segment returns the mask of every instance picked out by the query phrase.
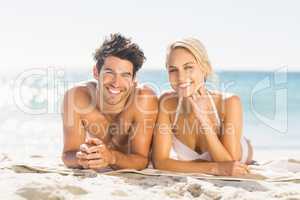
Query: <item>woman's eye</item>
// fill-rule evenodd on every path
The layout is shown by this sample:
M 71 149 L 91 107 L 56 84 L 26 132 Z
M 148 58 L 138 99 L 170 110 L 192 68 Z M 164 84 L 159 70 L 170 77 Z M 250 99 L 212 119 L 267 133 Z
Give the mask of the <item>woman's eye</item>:
M 186 65 L 185 70 L 189 70 L 194 68 L 191 66 L 187 66 Z

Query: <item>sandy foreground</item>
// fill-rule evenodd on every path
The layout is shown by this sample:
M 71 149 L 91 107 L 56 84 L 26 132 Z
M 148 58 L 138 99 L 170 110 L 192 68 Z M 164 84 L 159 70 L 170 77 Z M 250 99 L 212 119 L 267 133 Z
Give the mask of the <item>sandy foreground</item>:
M 116 175 L 107 175 L 99 174 L 95 177 L 89 177 L 66 175 L 62 175 L 54 173 L 26 173 L 15 170 L 12 166 L 19 163 L 24 163 L 24 160 L 32 165 L 47 166 L 56 166 L 63 167 L 62 163 L 58 157 L 48 157 L 40 155 L 32 155 L 27 157 L 15 156 L 4 154 L 0 154 L 0 199 L 29 199 L 27 200 L 48 199 L 54 200 L 61 199 L 158 199 L 265 199 L 300 199 L 300 180 L 291 182 L 281 181 L 277 182 L 261 181 L 234 181 L 212 180 L 198 179 L 191 177 L 150 176 L 128 173 L 124 173 Z M 258 151 L 255 155 L 258 161 L 276 160 L 290 158 L 300 160 L 300 151 L 273 151 Z

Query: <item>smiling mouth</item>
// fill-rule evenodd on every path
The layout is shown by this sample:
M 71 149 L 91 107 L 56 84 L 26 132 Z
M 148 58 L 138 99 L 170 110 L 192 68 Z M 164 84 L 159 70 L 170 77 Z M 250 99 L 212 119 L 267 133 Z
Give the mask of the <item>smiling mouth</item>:
M 185 82 L 187 83 L 182 83 L 177 86 L 181 89 L 184 89 L 192 85 L 192 82 Z
M 121 93 L 121 90 L 117 89 L 109 88 L 107 88 L 108 92 L 114 95 L 117 95 Z

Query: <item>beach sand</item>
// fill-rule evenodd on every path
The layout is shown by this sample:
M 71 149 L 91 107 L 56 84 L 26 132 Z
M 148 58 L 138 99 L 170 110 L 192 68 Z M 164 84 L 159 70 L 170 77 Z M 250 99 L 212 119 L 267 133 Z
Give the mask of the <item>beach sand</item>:
M 44 155 L 32 155 L 27 158 L 4 154 L 0 154 L 0 199 L 26 199 L 30 200 L 47 199 L 55 200 L 60 199 L 158 199 L 265 199 L 300 199 L 300 183 L 294 182 L 244 181 L 203 180 L 188 177 L 149 176 L 129 173 L 124 173 L 116 175 L 107 175 L 99 174 L 95 177 L 87 177 L 67 175 L 62 175 L 54 173 L 27 173 L 21 172 L 12 167 L 14 164 L 26 162 L 37 166 L 64 167 L 59 157 L 47 157 Z M 293 158 L 300 160 L 300 152 L 284 151 L 273 151 L 256 151 L 256 157 L 260 161 L 264 161 L 280 159 Z

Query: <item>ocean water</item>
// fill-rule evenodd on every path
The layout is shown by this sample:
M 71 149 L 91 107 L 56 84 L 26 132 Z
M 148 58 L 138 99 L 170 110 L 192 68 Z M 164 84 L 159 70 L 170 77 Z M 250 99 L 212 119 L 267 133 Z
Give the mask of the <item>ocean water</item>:
M 91 72 L 87 70 L 66 70 L 55 68 L 44 68 L 42 69 L 33 69 L 19 72 L 12 75 L 0 75 L 0 89 L 1 93 L 0 104 L 0 152 L 22 156 L 29 155 L 41 155 L 55 156 L 60 155 L 62 148 L 62 127 L 60 107 L 64 92 L 69 88 L 78 83 L 92 78 Z M 207 87 L 211 89 L 219 90 L 223 92 L 233 93 L 240 96 L 243 106 L 244 121 L 243 132 L 245 136 L 251 140 L 255 149 L 283 149 L 285 150 L 300 149 L 300 93 L 298 92 L 300 84 L 300 73 L 294 72 L 289 72 L 285 69 L 280 69 L 276 71 L 261 72 L 247 71 L 219 71 L 207 81 Z M 140 84 L 145 84 L 153 88 L 158 95 L 170 88 L 166 71 L 162 70 L 143 70 L 138 73 L 138 80 Z

